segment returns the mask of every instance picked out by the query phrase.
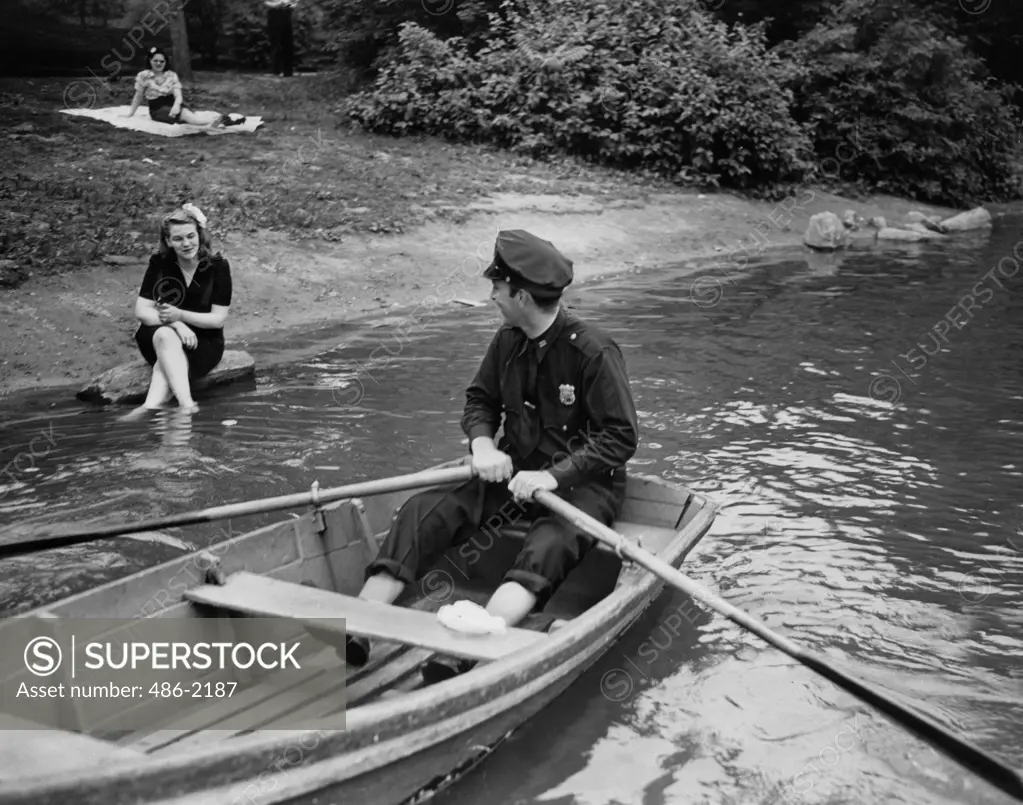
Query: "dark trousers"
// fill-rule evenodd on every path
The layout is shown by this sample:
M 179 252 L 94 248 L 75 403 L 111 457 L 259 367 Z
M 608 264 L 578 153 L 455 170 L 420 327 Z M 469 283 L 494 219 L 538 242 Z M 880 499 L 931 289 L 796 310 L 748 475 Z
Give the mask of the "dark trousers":
M 274 8 L 268 10 L 268 29 L 272 58 L 272 73 L 281 74 L 288 77 L 293 75 L 293 58 L 294 54 L 292 20 L 292 10 L 289 6 L 284 8 Z
M 450 547 L 465 544 L 481 529 L 491 537 L 485 544 L 492 545 L 502 529 L 512 525 L 530 523 L 523 546 L 510 569 L 504 575 L 504 580 L 517 582 L 537 597 L 537 608 L 542 608 L 557 588 L 594 545 L 595 539 L 554 514 L 541 504 L 516 502 L 504 482 L 488 483 L 474 477 L 468 482 L 429 490 L 414 495 L 399 509 L 377 557 L 367 568 L 366 578 L 382 570 L 411 585 Z M 579 483 L 572 488 L 555 490 L 555 494 L 606 525 L 611 526 L 620 512 L 625 493 L 625 473 L 620 471 L 614 475 Z M 476 553 L 483 549 L 475 547 L 470 550 Z

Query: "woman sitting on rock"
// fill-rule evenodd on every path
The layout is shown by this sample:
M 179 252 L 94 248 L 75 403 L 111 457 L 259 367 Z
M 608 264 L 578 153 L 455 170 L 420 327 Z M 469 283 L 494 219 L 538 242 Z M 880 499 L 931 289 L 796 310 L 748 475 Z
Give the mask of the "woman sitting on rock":
M 135 315 L 140 323 L 135 338 L 142 355 L 153 368 L 146 400 L 138 411 L 162 407 L 172 392 L 183 411 L 193 413 L 199 409 L 192 398 L 190 381 L 207 375 L 221 360 L 225 347 L 223 327 L 228 314 L 232 293 L 232 280 L 228 261 L 218 253 L 211 254 L 211 241 L 206 228 L 206 218 L 198 208 L 188 203 L 165 217 L 161 225 L 158 253 L 152 255 L 135 304 Z
M 169 66 L 168 56 L 159 48 L 153 46 L 147 55 L 147 64 L 149 68 L 138 73 L 135 81 L 135 93 L 127 117 L 133 117 L 144 97 L 148 103 L 150 118 L 155 121 L 172 124 L 181 123 L 212 127 L 237 124 L 244 121 L 244 116 L 239 120 L 232 119 L 228 114 L 214 114 L 213 120 L 182 107 L 182 87 L 178 76 Z

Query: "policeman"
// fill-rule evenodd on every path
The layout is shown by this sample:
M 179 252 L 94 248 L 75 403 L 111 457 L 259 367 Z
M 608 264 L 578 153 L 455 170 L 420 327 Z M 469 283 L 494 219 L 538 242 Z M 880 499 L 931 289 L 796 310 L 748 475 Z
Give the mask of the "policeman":
M 609 527 L 619 514 L 625 493 L 625 464 L 636 450 L 638 435 L 637 417 L 621 350 L 609 336 L 561 307 L 562 292 L 573 280 L 573 263 L 549 242 L 521 229 L 499 232 L 493 260 L 483 275 L 492 281 L 491 299 L 504 318 L 467 390 L 461 425 L 469 440 L 474 477 L 468 482 L 415 494 L 400 508 L 376 559 L 369 565 L 361 597 L 391 603 L 452 546 L 467 542 L 483 525 L 493 534 L 516 521 L 530 524 L 520 552 L 486 607 L 511 627 L 535 609 L 543 606 L 596 540 L 531 500 L 536 489 L 550 490 Z M 369 643 L 364 637 L 347 637 L 346 662 L 358 666 L 368 661 Z M 466 664 L 450 666 L 440 662 L 423 669 L 428 684 L 466 669 Z M 503 420 L 503 434 L 498 444 L 493 440 Z

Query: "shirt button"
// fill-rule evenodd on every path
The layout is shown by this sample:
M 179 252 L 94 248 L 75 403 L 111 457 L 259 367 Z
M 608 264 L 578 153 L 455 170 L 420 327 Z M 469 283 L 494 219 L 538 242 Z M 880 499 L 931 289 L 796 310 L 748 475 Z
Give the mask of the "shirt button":
M 563 431 L 567 431 L 567 425 L 563 425 L 562 429 Z
M 538 345 L 541 348 L 546 346 L 546 342 L 545 340 L 541 340 Z
M 570 340 L 575 340 L 577 336 L 578 335 L 574 333 L 570 335 Z

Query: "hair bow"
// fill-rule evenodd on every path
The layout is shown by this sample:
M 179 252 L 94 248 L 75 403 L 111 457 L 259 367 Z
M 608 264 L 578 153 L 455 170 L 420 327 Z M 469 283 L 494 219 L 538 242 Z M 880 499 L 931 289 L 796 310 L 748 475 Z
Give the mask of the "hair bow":
M 203 213 L 193 204 L 189 202 L 182 205 L 182 210 L 183 210 L 196 220 L 199 225 L 205 227 L 207 220 Z

